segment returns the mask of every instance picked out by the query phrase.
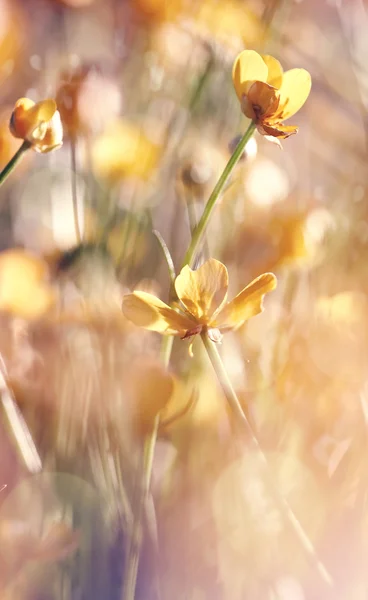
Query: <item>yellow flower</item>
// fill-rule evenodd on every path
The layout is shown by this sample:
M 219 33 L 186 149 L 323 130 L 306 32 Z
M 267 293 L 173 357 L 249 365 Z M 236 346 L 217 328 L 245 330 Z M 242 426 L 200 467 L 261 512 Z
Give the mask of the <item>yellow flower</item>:
M 21 249 L 12 249 L 0 253 L 0 310 L 25 319 L 31 319 L 38 318 L 45 314 L 52 306 L 54 302 L 54 295 L 47 282 L 47 266 L 42 260 Z
M 94 168 L 98 176 L 111 182 L 115 183 L 126 177 L 130 177 L 143 180 L 147 180 L 155 169 L 159 160 L 160 150 L 159 146 L 149 140 L 140 128 L 126 120 L 120 119 L 112 122 L 103 134 L 97 137 L 92 147 L 92 159 Z
M 263 26 L 258 16 L 241 2 L 234 0 L 228 0 L 225 2 L 218 2 L 218 0 L 202 0 L 197 11 L 193 11 L 193 31 L 209 41 L 214 41 L 235 53 L 245 46 L 260 44 L 263 32 Z
M 263 274 L 254 280 L 246 287 L 231 301 L 227 303 L 228 275 L 226 267 L 220 262 L 214 259 L 208 259 L 198 270 L 192 270 L 189 266 L 185 266 L 175 281 L 175 289 L 180 304 L 178 312 L 167 305 L 154 295 L 137 291 L 124 297 L 123 302 L 123 311 L 126 317 L 137 325 L 149 330 L 158 332 L 164 335 L 177 335 L 183 339 L 191 337 L 202 332 L 206 332 L 212 341 L 218 342 L 222 339 L 221 333 L 240 327 L 243 323 L 263 310 L 263 298 L 265 294 L 275 289 L 277 281 L 275 275 L 268 273 Z
M 252 50 L 245 50 L 239 54 L 234 63 L 232 76 L 236 93 L 241 103 L 242 110 L 245 115 L 256 123 L 259 132 L 273 141 L 279 138 L 284 139 L 298 132 L 297 126 L 285 126 L 282 122 L 292 116 L 303 106 L 309 95 L 311 87 L 311 76 L 305 69 L 292 69 L 284 73 L 279 61 L 268 55 L 260 55 Z
M 51 99 L 44 100 L 36 103 L 27 98 L 21 98 L 16 103 L 10 119 L 10 130 L 13 136 L 28 142 L 31 148 L 38 152 L 43 153 L 49 152 L 58 148 L 62 145 L 63 135 L 63 131 L 60 116 L 55 101 Z

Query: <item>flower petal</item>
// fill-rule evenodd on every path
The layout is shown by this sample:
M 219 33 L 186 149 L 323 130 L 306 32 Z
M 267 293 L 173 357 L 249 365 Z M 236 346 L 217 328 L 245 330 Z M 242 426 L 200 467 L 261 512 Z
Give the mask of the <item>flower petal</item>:
M 283 77 L 283 69 L 279 61 L 270 55 L 261 55 L 264 61 L 268 68 L 267 83 L 272 86 L 278 89 L 280 88 L 282 83 Z
M 309 95 L 311 88 L 311 77 L 308 71 L 304 69 L 293 69 L 284 73 L 281 87 L 280 88 L 280 109 L 279 118 L 283 120 L 287 119 L 292 116 L 303 106 Z
M 260 120 L 268 115 L 272 116 L 277 112 L 279 105 L 279 95 L 276 89 L 268 84 L 263 82 L 254 82 L 250 87 L 246 98 L 252 106 L 257 119 Z
M 279 122 L 272 123 L 272 120 L 271 123 L 265 122 L 261 123 L 261 129 L 262 130 L 258 129 L 262 135 L 276 137 L 276 138 L 285 139 L 298 132 L 298 126 L 286 126 Z
M 277 284 L 277 279 L 273 273 L 264 273 L 254 280 L 245 288 L 230 302 L 225 306 L 216 319 L 216 326 L 222 331 L 239 327 L 247 320 L 263 311 L 263 299 L 265 294 L 275 289 Z
M 244 50 L 236 58 L 233 66 L 232 75 L 234 87 L 240 101 L 243 95 L 247 93 L 250 82 L 259 81 L 266 82 L 267 79 L 268 69 L 266 64 L 260 55 L 256 52 L 252 50 Z
M 125 316 L 135 324 L 148 330 L 155 331 L 162 334 L 183 336 L 191 328 L 193 328 L 193 321 L 186 317 L 178 313 L 152 294 L 137 291 L 131 294 L 124 296 L 122 308 Z
M 195 319 L 201 323 L 206 323 L 212 318 L 216 311 L 220 310 L 226 300 L 228 285 L 228 273 L 226 267 L 221 262 L 214 259 L 208 259 L 201 267 L 194 271 L 188 266 L 184 267 L 175 282 L 175 288 L 179 299 L 188 311 Z

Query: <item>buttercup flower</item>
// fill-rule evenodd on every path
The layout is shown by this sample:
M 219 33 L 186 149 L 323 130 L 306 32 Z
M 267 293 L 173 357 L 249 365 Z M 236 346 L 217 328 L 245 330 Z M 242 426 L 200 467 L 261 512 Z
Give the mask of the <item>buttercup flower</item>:
M 221 341 L 222 333 L 240 327 L 243 323 L 263 311 L 263 298 L 265 294 L 275 289 L 277 282 L 275 275 L 271 273 L 262 274 L 241 291 L 232 301 L 227 302 L 228 279 L 228 273 L 225 265 L 214 259 L 208 259 L 198 270 L 192 270 L 189 266 L 185 266 L 175 281 L 175 288 L 179 303 L 179 312 L 170 307 L 152 294 L 137 291 L 124 297 L 123 302 L 123 311 L 126 317 L 137 325 L 149 330 L 158 332 L 164 335 L 177 335 L 183 339 L 191 337 L 202 332 L 206 332 L 211 340 L 217 342 Z
M 113 121 L 101 135 L 97 137 L 92 146 L 91 150 L 93 166 L 95 171 L 98 176 L 111 182 L 116 183 L 122 179 L 128 177 L 144 180 L 148 179 L 156 167 L 160 156 L 160 147 L 148 139 L 144 132 L 138 127 L 132 123 L 123 119 L 119 119 Z
M 21 98 L 16 103 L 10 119 L 10 130 L 13 136 L 28 142 L 31 148 L 38 152 L 43 153 L 49 152 L 58 148 L 62 145 L 63 135 L 63 131 L 60 116 L 55 101 L 51 99 L 44 100 L 36 103 L 27 98 Z
M 45 314 L 52 306 L 54 302 L 54 295 L 47 281 L 47 266 L 41 259 L 21 249 L 11 249 L 0 253 L 0 310 L 18 317 L 26 319 L 31 319 L 38 318 Z
M 260 55 L 252 50 L 245 50 L 239 54 L 234 63 L 232 76 L 235 90 L 240 101 L 243 113 L 255 122 L 259 132 L 273 141 L 286 138 L 298 131 L 296 126 L 283 126 L 283 121 L 294 115 L 304 104 L 309 95 L 311 87 L 311 76 L 305 69 L 292 69 L 284 73 L 279 61 L 269 55 Z

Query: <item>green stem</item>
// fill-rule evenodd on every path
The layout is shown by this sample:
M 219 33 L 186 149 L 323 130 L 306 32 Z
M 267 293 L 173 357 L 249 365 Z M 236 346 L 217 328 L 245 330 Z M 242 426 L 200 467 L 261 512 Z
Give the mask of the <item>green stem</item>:
M 193 233 L 191 242 L 185 255 L 183 263 L 183 266 L 187 265 L 191 266 L 199 250 L 210 219 L 214 210 L 216 203 L 219 198 L 230 175 L 241 157 L 247 143 L 251 139 L 256 127 L 255 123 L 252 121 L 235 149 L 218 181 L 213 190 L 207 202 L 203 213 Z
M 152 474 L 154 452 L 160 424 L 160 416 L 158 415 L 155 421 L 151 432 L 145 441 L 144 450 L 142 487 L 138 492 L 139 496 L 138 505 L 135 513 L 133 526 L 125 570 L 122 596 L 122 600 L 134 600 L 142 536 L 142 521 L 143 509 L 148 496 Z M 192 263 L 202 243 L 205 232 L 217 201 L 221 194 L 231 173 L 238 162 L 247 144 L 255 130 L 255 124 L 251 122 L 232 155 L 207 202 L 201 218 L 192 234 L 192 239 L 184 259 L 183 266 Z M 161 348 L 161 359 L 166 368 L 169 364 L 172 348 L 173 336 L 165 336 Z M 243 413 L 238 400 L 238 417 Z
M 24 141 L 20 147 L 1 172 L 0 175 L 0 186 L 2 185 L 15 168 L 22 158 L 24 154 L 31 146 L 30 142 Z
M 209 339 L 207 333 L 205 332 L 201 334 L 202 340 L 225 396 L 235 418 L 235 422 L 241 434 L 246 435 L 248 441 L 251 445 L 262 469 L 264 478 L 271 496 L 284 520 L 284 522 L 288 524 L 304 551 L 308 560 L 314 567 L 319 574 L 321 578 L 329 587 L 333 586 L 332 579 L 326 568 L 318 557 L 312 543 L 286 500 L 279 492 L 271 468 L 255 434 L 244 412 L 224 366 L 216 345 Z
M 205 88 L 215 62 L 214 59 L 213 54 L 211 53 L 204 70 L 198 81 L 191 98 L 189 104 L 189 112 L 192 112 L 202 94 L 203 89 Z

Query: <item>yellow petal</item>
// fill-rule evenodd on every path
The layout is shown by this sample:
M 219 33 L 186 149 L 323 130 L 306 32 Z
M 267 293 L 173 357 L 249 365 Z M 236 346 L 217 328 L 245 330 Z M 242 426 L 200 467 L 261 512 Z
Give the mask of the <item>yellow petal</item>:
M 51 120 L 57 110 L 57 106 L 55 100 L 51 99 L 48 99 L 41 101 L 34 105 L 28 112 L 32 112 L 39 122 L 47 122 Z
M 267 79 L 268 69 L 266 64 L 260 55 L 256 52 L 252 50 L 245 50 L 238 55 L 234 63 L 232 73 L 234 87 L 240 101 L 243 95 L 247 93 L 250 82 L 257 81 L 261 81 L 266 82 Z
M 279 104 L 281 111 L 279 115 L 280 119 L 285 120 L 292 116 L 303 106 L 309 95 L 311 88 L 311 75 L 304 69 L 293 69 L 284 73 L 282 84 L 280 90 L 280 104 Z
M 124 296 L 122 308 L 125 316 L 135 324 L 148 330 L 157 332 L 163 334 L 184 336 L 187 331 L 196 325 L 188 318 L 178 313 L 152 294 L 137 291 L 131 294 Z
M 274 274 L 270 273 L 265 273 L 254 280 L 245 288 L 230 302 L 225 306 L 218 316 L 215 324 L 220 330 L 224 330 L 236 328 L 243 324 L 247 320 L 263 311 L 263 299 L 265 294 L 275 289 L 277 284 L 277 280 Z
M 133 401 L 132 411 L 134 418 L 134 424 L 139 434 L 146 435 L 152 430 L 155 418 L 168 404 L 174 391 L 175 381 L 172 375 L 159 364 L 140 358 L 136 365 L 129 369 L 129 375 L 127 384 L 128 392 L 131 385 L 131 394 Z
M 217 310 L 218 311 L 226 300 L 228 285 L 228 275 L 226 267 L 221 262 L 214 259 L 209 259 L 198 269 L 194 271 L 188 266 L 184 267 L 175 282 L 175 288 L 179 299 L 188 311 L 195 319 L 201 323 L 207 323 Z
M 270 55 L 261 55 L 263 60 L 267 66 L 268 70 L 267 83 L 275 88 L 279 89 L 282 83 L 283 77 L 283 69 L 279 61 Z

